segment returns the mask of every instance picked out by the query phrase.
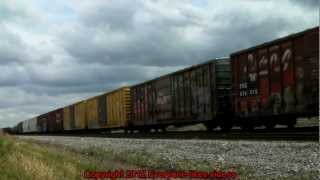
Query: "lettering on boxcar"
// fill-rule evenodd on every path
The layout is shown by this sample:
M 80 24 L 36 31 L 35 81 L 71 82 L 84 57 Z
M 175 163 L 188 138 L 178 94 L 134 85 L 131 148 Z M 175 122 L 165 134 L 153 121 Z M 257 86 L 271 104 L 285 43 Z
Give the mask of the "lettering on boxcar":
M 246 81 L 247 81 L 247 68 L 246 64 L 242 63 L 244 64 L 241 64 L 242 68 L 241 66 L 241 71 L 242 71 L 240 75 L 241 77 L 239 86 L 240 92 L 239 92 L 240 97 L 246 97 L 248 95 L 247 92 L 248 85 Z

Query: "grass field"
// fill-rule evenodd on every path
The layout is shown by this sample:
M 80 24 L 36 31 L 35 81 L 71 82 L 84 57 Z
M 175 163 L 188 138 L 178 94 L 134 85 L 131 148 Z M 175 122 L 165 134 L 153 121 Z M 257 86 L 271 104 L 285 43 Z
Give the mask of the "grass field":
M 42 179 L 51 180 L 55 179 L 59 180 L 68 179 L 81 179 L 80 173 L 86 170 L 91 170 L 104 171 L 120 169 L 128 170 L 149 169 L 166 170 L 170 169 L 170 162 L 166 159 L 143 152 L 121 153 L 119 154 L 115 152 L 98 148 L 93 148 L 82 150 L 76 150 L 64 147 L 64 146 L 42 143 L 32 140 L 24 140 L 8 136 L 0 136 L 0 179 L 38 180 Z M 194 164 L 180 162 L 181 163 L 175 170 L 183 170 L 191 169 L 204 170 L 208 167 Z
M 32 141 L 20 140 L 16 138 L 7 136 L 0 136 L 0 180 L 45 180 L 62 180 L 83 179 L 80 174 L 86 170 L 109 170 L 119 168 L 136 168 L 136 167 L 109 160 L 102 159 L 99 157 L 91 155 L 87 153 L 81 153 L 70 150 L 63 147 L 37 143 Z
M 124 139 L 121 145 L 120 139 L 112 143 L 103 143 L 108 148 L 89 146 L 84 149 L 78 146 L 76 149 L 67 146 L 67 142 L 60 144 L 49 141 L 45 142 L 8 136 L 0 136 L 0 180 L 5 179 L 34 180 L 47 179 L 45 180 L 81 179 L 80 173 L 86 170 L 91 170 L 104 171 L 121 169 L 126 170 L 150 169 L 163 171 L 174 170 L 187 170 L 210 171 L 214 170 L 233 171 L 238 174 L 238 179 L 270 179 L 267 173 L 272 173 L 271 165 L 267 163 L 268 168 L 261 168 L 265 170 L 255 175 L 255 169 L 248 166 L 247 161 L 235 164 L 231 162 L 238 157 L 249 158 L 256 157 L 253 151 L 251 155 L 242 155 L 255 146 L 245 143 L 240 147 L 237 142 L 233 142 L 235 149 L 239 148 L 244 150 L 234 155 L 235 157 L 222 162 L 218 159 L 211 160 L 191 159 L 175 156 L 173 154 L 179 155 L 179 148 L 172 144 L 166 144 L 164 148 L 148 152 L 144 150 L 133 149 L 140 144 L 136 142 L 131 144 Z M 319 171 L 309 170 L 283 177 L 276 176 L 274 179 L 314 179 L 319 176 Z M 292 144 L 291 146 L 284 144 L 272 146 L 277 153 L 280 149 L 301 156 L 297 150 L 307 148 L 314 149 L 312 145 L 306 145 Z M 230 151 L 225 143 L 215 143 L 217 146 L 208 153 L 214 153 L 222 155 L 221 152 L 215 152 L 219 148 L 226 153 Z M 155 148 L 160 145 L 156 143 L 146 142 L 146 144 L 154 144 L 149 146 L 145 145 L 142 148 Z M 283 162 L 279 168 L 288 163 L 295 165 L 302 164 L 294 162 Z M 207 146 L 199 146 L 199 153 Z M 76 140 L 81 145 L 88 141 Z M 264 161 L 260 161 L 260 166 L 265 166 Z M 117 147 L 116 150 L 111 148 L 112 145 Z M 168 153 L 173 155 L 167 157 Z M 296 158 L 296 160 L 301 160 L 301 158 Z M 130 149 L 126 150 L 127 145 Z M 281 157 L 283 160 L 287 157 Z M 98 139 L 93 142 L 97 143 Z M 114 143 L 118 143 L 119 147 Z
M 85 169 L 96 169 L 95 165 L 89 162 L 79 160 L 79 155 L 67 151 L 61 148 L 62 149 L 41 146 L 36 144 L 32 144 L 27 142 L 19 141 L 15 139 L 6 137 L 0 137 L 0 173 L 1 179 L 17 179 L 22 180 L 53 179 L 79 179 L 80 172 Z

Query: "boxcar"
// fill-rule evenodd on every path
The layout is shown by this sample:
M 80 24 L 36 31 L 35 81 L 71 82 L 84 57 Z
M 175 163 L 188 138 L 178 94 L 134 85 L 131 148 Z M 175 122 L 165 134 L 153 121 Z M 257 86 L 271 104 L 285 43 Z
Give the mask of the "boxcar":
M 8 134 L 14 133 L 13 129 L 9 127 L 4 127 L 6 128 L 0 128 L 0 136 Z
M 67 106 L 63 108 L 63 115 L 64 119 L 63 124 L 63 129 L 66 131 L 72 130 L 73 129 L 75 125 L 74 124 L 74 106 L 72 105 L 68 106 Z
M 99 113 L 98 106 L 100 101 L 99 100 L 99 96 L 97 96 L 86 100 L 86 113 L 87 123 L 88 129 L 99 129 L 100 127 L 104 127 L 102 119 L 106 119 L 104 118 L 100 118 L 105 116 L 101 116 L 102 113 Z
M 38 132 L 43 133 L 52 133 L 61 132 L 63 129 L 63 109 L 60 108 L 38 116 L 37 120 L 37 124 Z
M 17 132 L 20 134 L 24 133 L 23 132 L 23 126 L 22 128 L 23 124 L 21 121 L 19 124 L 18 122 L 17 128 Z
M 86 115 L 88 123 L 88 129 L 106 129 L 123 128 L 127 127 L 128 121 L 130 117 L 130 87 L 124 87 L 86 100 L 86 105 L 87 111 Z
M 114 128 L 127 127 L 129 118 L 130 118 L 131 102 L 130 103 L 131 98 L 130 89 L 129 87 L 124 87 L 107 93 L 107 102 L 106 100 L 107 107 L 107 118 L 108 118 L 107 122 L 107 126 L 110 128 Z
M 16 134 L 17 132 L 17 125 L 14 125 L 11 129 L 11 133 Z
M 23 133 L 36 133 L 38 132 L 37 125 L 37 117 L 29 119 L 25 121 L 24 121 L 22 126 L 23 130 Z
M 24 132 L 22 130 L 23 129 L 22 126 L 22 122 L 19 122 L 19 123 L 14 126 L 13 125 L 12 132 L 12 133 L 17 134 Z M 21 131 L 20 133 L 19 130 L 21 130 Z M 21 126 L 21 129 L 20 128 Z
M 268 127 L 272 128 L 275 124 L 286 124 L 289 126 L 294 126 L 296 117 L 303 116 L 317 116 L 319 112 L 319 100 L 318 96 L 319 90 L 319 27 L 306 30 L 302 32 L 269 42 L 244 50 L 231 54 L 233 78 L 234 110 L 240 121 L 244 126 L 252 127 L 254 124 L 259 125 L 263 124 Z
M 82 101 L 80 102 L 75 104 L 74 107 L 74 112 L 75 128 L 73 129 L 86 129 L 87 127 L 86 116 L 85 112 L 86 114 L 86 101 Z
M 218 125 L 224 128 L 230 128 L 232 125 L 232 113 L 231 98 L 230 94 L 231 90 L 231 68 L 229 59 L 216 59 L 205 63 L 187 68 L 132 87 L 132 112 L 131 119 L 129 123 L 131 127 L 152 128 L 163 128 L 169 125 L 183 125 L 197 123 L 204 123 L 210 130 Z
M 81 101 L 63 108 L 63 126 L 64 130 L 68 131 L 71 130 L 84 130 L 87 128 L 86 115 L 86 101 Z
M 57 109 L 48 113 L 48 117 L 47 126 L 48 132 L 53 133 L 59 132 L 63 131 L 63 110 L 64 109 L 60 108 L 58 109 Z
M 39 133 L 47 133 L 48 131 L 48 121 L 49 117 L 48 113 L 40 115 L 37 118 L 37 128 Z

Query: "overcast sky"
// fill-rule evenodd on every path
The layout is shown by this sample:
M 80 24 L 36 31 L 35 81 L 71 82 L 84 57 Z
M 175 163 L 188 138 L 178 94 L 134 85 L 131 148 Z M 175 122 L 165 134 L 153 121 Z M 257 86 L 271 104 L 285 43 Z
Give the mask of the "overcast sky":
M 194 64 L 218 57 L 225 57 L 231 52 L 245 48 L 315 26 L 319 25 L 318 0 L 225 0 L 221 1 L 205 0 L 94 0 L 0 0 L 0 127 L 9 126 L 21 121 L 51 110 L 123 85 L 130 85 Z

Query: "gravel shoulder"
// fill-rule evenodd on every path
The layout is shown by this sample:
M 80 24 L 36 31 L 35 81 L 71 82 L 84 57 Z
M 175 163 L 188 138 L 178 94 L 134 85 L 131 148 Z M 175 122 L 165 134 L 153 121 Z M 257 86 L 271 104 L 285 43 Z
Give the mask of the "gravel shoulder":
M 237 141 L 215 140 L 176 140 L 130 139 L 108 138 L 78 137 L 46 136 L 17 136 L 22 139 L 30 139 L 38 142 L 64 146 L 83 153 L 90 154 L 95 154 L 99 156 L 124 162 L 141 167 L 164 170 L 191 170 L 210 171 L 214 170 L 233 171 L 239 175 L 239 179 L 319 179 L 319 142 L 303 142 L 269 141 L 265 142 L 257 141 L 245 141 L 241 140 Z

